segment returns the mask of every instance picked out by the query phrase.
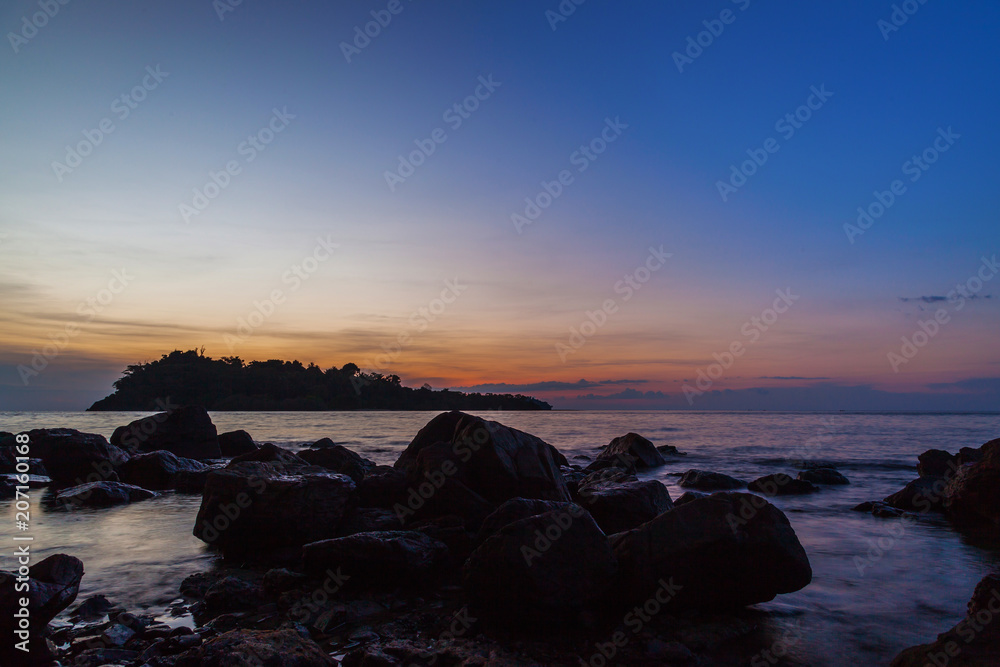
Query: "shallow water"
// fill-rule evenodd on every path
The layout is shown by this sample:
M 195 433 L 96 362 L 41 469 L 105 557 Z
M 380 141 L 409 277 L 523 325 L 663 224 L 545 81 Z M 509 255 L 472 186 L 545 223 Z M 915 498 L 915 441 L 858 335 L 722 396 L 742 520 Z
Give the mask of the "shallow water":
M 959 531 L 935 515 L 908 522 L 852 512 L 854 504 L 890 495 L 915 477 L 916 455 L 932 447 L 954 451 L 1000 437 L 1000 415 L 608 412 L 513 412 L 482 415 L 537 435 L 562 450 L 571 461 L 580 464 L 615 437 L 634 430 L 659 445 L 670 444 L 689 454 L 644 477 L 662 479 L 675 499 L 680 493 L 676 474 L 693 467 L 712 470 L 749 480 L 774 472 L 794 473 L 800 460 L 834 462 L 853 484 L 826 488 L 819 494 L 773 500 L 788 516 L 813 565 L 814 579 L 808 588 L 761 606 L 775 635 L 795 658 L 812 665 L 885 664 L 902 648 L 929 641 L 960 620 L 977 581 L 1000 564 L 1000 542 L 994 536 Z M 146 608 L 158 613 L 175 597 L 182 577 L 209 567 L 216 557 L 190 533 L 201 498 L 170 493 L 132 506 L 68 512 L 43 508 L 36 490 L 32 510 L 35 560 L 60 551 L 83 559 L 86 569 L 80 599 L 99 592 L 131 609 Z M 436 413 L 392 412 L 310 413 L 213 413 L 219 432 L 243 428 L 256 439 L 294 448 L 327 436 L 380 463 L 391 464 L 413 436 Z M 110 436 L 114 428 L 138 417 L 140 413 L 0 413 L 0 430 L 15 432 L 31 428 L 69 427 Z M 0 539 L 9 546 L 15 517 L 11 501 L 0 501 Z M 12 568 L 11 548 L 2 549 L 1 569 Z

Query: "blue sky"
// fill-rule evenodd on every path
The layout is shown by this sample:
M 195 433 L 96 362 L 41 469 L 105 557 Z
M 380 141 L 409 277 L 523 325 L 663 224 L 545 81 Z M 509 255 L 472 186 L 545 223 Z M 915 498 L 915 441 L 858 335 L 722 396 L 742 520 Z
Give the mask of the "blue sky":
M 589 0 L 553 24 L 560 3 L 305 2 L 287 6 L 247 1 L 222 13 L 212 1 L 66 3 L 35 32 L 23 30 L 41 4 L 14 0 L 0 8 L 0 83 L 8 101 L 0 111 L 0 294 L 0 402 L 10 409 L 79 409 L 105 394 L 125 364 L 204 344 L 207 354 L 287 358 L 397 372 L 408 384 L 461 387 L 500 383 L 532 389 L 560 407 L 733 407 L 997 409 L 998 280 L 985 280 L 970 300 L 934 300 L 969 282 L 1000 249 L 997 109 L 1000 7 L 988 2 L 907 4 L 914 12 L 892 32 L 893 3 L 612 3 Z M 521 233 L 511 219 L 565 170 L 573 178 Z M 898 179 L 906 189 L 862 235 L 844 230 Z M 724 202 L 717 185 L 770 141 L 775 151 Z M 786 289 L 801 297 L 753 340 L 742 330 Z M 661 246 L 671 256 L 626 298 L 614 288 Z M 940 308 L 949 319 L 904 363 L 891 360 Z M 915 182 L 903 165 L 932 146 L 942 131 L 953 139 Z M 385 174 L 430 140 L 435 151 L 391 190 Z M 347 61 L 343 50 L 374 13 L 392 19 Z M 690 400 L 692 387 L 737 342 L 747 349 Z M 71 171 L 52 166 L 88 137 L 101 140 Z M 610 121 L 621 130 L 599 155 L 582 159 L 580 149 L 599 139 Z M 617 307 L 591 335 L 573 337 L 609 299 Z M 790 136 L 775 123 L 796 112 L 810 115 Z M 196 215 L 197 191 L 212 189 L 226 182 Z M 596 387 L 554 389 L 537 383 L 577 383 L 581 378 Z M 125 271 L 127 285 L 111 294 L 114 271 Z M 830 96 L 803 113 L 815 88 Z M 454 104 L 474 106 L 456 127 Z M 443 301 L 449 280 L 461 286 L 452 302 Z M 60 343 L 58 333 L 74 323 L 80 330 Z M 679 69 L 675 55 L 697 55 Z

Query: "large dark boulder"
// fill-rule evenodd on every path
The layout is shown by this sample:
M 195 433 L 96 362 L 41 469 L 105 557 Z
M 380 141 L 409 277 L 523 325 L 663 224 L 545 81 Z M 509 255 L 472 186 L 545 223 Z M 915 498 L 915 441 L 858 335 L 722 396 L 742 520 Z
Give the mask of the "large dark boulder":
M 591 474 L 579 484 L 576 501 L 589 512 L 602 530 L 609 535 L 634 528 L 673 508 L 673 504 L 667 489 L 662 483 L 656 480 L 639 481 L 634 477 L 613 469 Z
M 29 430 L 31 456 L 41 459 L 51 478 L 59 484 L 80 484 L 102 480 L 115 479 L 115 469 L 130 459 L 128 453 L 110 443 L 101 435 L 81 432 L 74 429 L 57 428 Z
M 954 476 L 948 479 L 943 493 L 946 510 L 954 517 L 989 522 L 1000 527 L 1000 439 L 995 439 L 983 445 L 979 450 L 979 461 L 962 465 Z M 974 461 L 976 457 L 972 455 L 967 457 Z
M 675 609 L 725 610 L 772 600 L 777 595 L 796 591 L 811 583 L 812 571 L 808 558 L 786 516 L 763 498 L 745 493 L 718 493 L 678 506 L 635 529 L 615 535 L 610 538 L 621 571 L 620 582 L 615 594 L 622 605 L 642 603 L 665 581 L 679 587 L 667 605 Z
M 131 452 L 151 452 L 161 450 L 169 451 L 180 457 L 198 460 L 222 458 L 217 430 L 206 410 L 199 406 L 183 406 L 170 411 L 158 413 L 132 422 L 125 427 L 117 429 L 112 437 L 113 443 Z
M 632 463 L 639 469 L 646 469 L 658 467 L 666 464 L 666 460 L 651 441 L 635 433 L 631 432 L 626 435 L 614 438 L 601 452 L 597 457 L 596 461 L 612 461 L 623 460 Z
M 819 488 L 809 481 L 793 478 L 783 473 L 776 473 L 756 479 L 747 485 L 748 490 L 770 496 L 791 495 L 799 495 L 817 492 Z
M 546 501 L 534 499 L 514 498 L 505 502 L 486 518 L 482 524 L 477 536 L 477 544 L 481 543 L 507 525 L 516 521 L 555 510 L 562 510 L 567 511 L 573 509 L 570 502 Z
M 617 568 L 606 537 L 588 513 L 581 507 L 571 503 L 567 508 L 553 510 L 510 523 L 484 541 L 471 555 L 463 568 L 463 583 L 475 615 L 482 614 L 496 621 L 509 624 L 571 621 L 589 604 L 601 598 L 612 585 Z
M 893 660 L 890 667 L 924 667 L 930 665 L 946 665 L 950 667 L 982 667 L 1000 665 L 1000 595 L 1000 574 L 989 574 L 978 584 L 968 605 L 967 616 L 953 628 L 939 635 L 935 642 L 906 649 Z
M 4 639 L 0 643 L 0 664 L 12 666 L 26 664 L 45 664 L 49 655 L 43 635 L 49 622 L 76 599 L 84 572 L 83 563 L 77 558 L 63 554 L 55 554 L 29 567 L 29 592 L 15 590 L 16 576 L 13 572 L 0 571 L 0 631 Z M 29 626 L 28 630 L 30 654 L 26 655 L 14 647 L 15 643 L 23 641 L 26 637 L 17 633 L 15 614 L 20 608 L 20 602 L 23 597 L 28 597 Z
M 220 434 L 218 436 L 220 450 L 223 457 L 233 457 L 255 451 L 258 447 L 248 432 L 244 430 L 237 430 Z
M 424 483 L 439 472 L 444 461 L 452 461 L 458 470 L 450 477 L 495 506 L 511 498 L 518 497 L 562 501 L 568 501 L 570 497 L 558 466 L 566 460 L 553 447 L 535 436 L 461 412 L 455 411 L 439 415 L 424 426 L 393 466 L 406 473 L 411 486 Z M 422 457 L 423 450 L 446 442 L 449 451 L 438 450 L 432 455 Z
M 917 469 L 919 477 L 942 477 L 954 473 L 957 468 L 956 457 L 945 450 L 932 449 L 924 452 L 918 456 L 918 462 Z
M 119 482 L 101 481 L 75 486 L 61 491 L 55 498 L 57 504 L 68 509 L 74 507 L 104 507 L 141 501 L 158 495 L 152 491 L 136 486 Z
M 687 488 L 691 488 L 708 491 L 745 489 L 747 486 L 747 482 L 721 473 L 693 469 L 684 472 L 679 481 L 679 486 Z
M 213 471 L 208 476 L 193 533 L 201 540 L 219 546 L 226 556 L 254 556 L 267 557 L 275 552 L 296 553 L 304 544 L 334 537 L 343 518 L 355 502 L 355 485 L 351 479 L 318 467 L 278 461 L 233 460 L 226 468 Z
M 910 482 L 901 490 L 884 498 L 883 502 L 894 508 L 902 510 L 923 512 L 944 510 L 945 490 L 947 486 L 947 480 L 943 477 L 924 476 Z
M 323 441 L 319 441 L 312 448 L 299 451 L 298 456 L 309 463 L 349 476 L 359 485 L 367 474 L 376 467 L 375 463 L 340 445 L 334 445 L 331 440 L 328 444 Z
M 328 667 L 335 664 L 316 643 L 291 629 L 257 631 L 238 629 L 226 632 L 178 656 L 175 667 L 241 667 L 246 666 L 271 667 Z
M 302 561 L 306 574 L 321 575 L 328 570 L 342 569 L 342 574 L 347 576 L 347 585 L 354 587 L 412 585 L 421 584 L 437 572 L 448 556 L 448 546 L 419 531 L 376 531 L 359 533 L 344 537 L 319 541 L 305 545 L 302 550 Z
M 208 468 L 204 463 L 191 459 L 181 458 L 168 451 L 160 451 L 135 455 L 118 469 L 118 475 L 123 482 L 154 490 L 175 489 L 178 472 L 197 472 Z

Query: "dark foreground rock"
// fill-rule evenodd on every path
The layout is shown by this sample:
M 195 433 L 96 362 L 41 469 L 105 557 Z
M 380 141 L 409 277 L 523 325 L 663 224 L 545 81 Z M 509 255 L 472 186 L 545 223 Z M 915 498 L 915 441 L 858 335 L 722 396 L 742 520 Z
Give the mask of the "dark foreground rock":
M 515 498 L 505 502 L 485 519 L 477 535 L 477 543 L 481 543 L 491 536 L 498 532 L 504 527 L 516 521 L 555 510 L 572 510 L 571 503 L 519 498 Z
M 177 476 L 180 472 L 193 473 L 203 470 L 208 466 L 200 462 L 192 459 L 181 458 L 168 451 L 161 450 L 144 454 L 135 455 L 117 470 L 121 481 L 148 489 L 157 490 L 164 490 L 176 488 Z
M 748 486 L 745 481 L 719 473 L 693 469 L 685 472 L 680 479 L 679 485 L 683 487 L 707 491 L 744 489 Z
M 297 554 L 302 545 L 336 536 L 339 525 L 354 501 L 355 485 L 350 478 L 316 467 L 288 463 L 234 459 L 226 468 L 211 472 L 208 476 L 194 531 L 196 537 L 221 548 L 225 556 L 250 556 L 265 557 L 271 552 L 283 551 L 287 554 Z M 287 452 L 281 456 L 287 460 L 295 456 Z M 264 452 L 262 448 L 248 457 Z
M 129 459 L 128 453 L 110 443 L 101 435 L 80 432 L 74 429 L 37 429 L 29 432 L 32 456 L 41 458 L 52 480 L 62 484 L 80 484 L 108 479 L 118 480 L 114 470 Z
M 602 530 L 609 535 L 634 528 L 673 508 L 673 504 L 667 489 L 662 483 L 656 480 L 639 481 L 634 477 L 616 469 L 608 469 L 590 475 L 580 483 L 576 498 L 578 503 L 589 512 Z
M 727 609 L 769 601 L 777 595 L 796 591 L 810 584 L 812 573 L 808 558 L 785 515 L 763 498 L 743 493 L 718 493 L 684 504 L 631 531 L 612 536 L 611 541 L 620 569 L 621 588 L 615 590 L 623 604 L 641 603 L 666 581 L 680 588 L 667 605 L 674 608 Z
M 65 508 L 80 507 L 105 507 L 142 501 L 156 496 L 155 492 L 136 486 L 119 482 L 92 482 L 63 490 L 55 498 L 57 504 Z
M 14 647 L 15 643 L 25 640 L 27 634 L 19 636 L 15 616 L 26 593 L 15 590 L 15 574 L 8 572 L 0 572 L 0 632 L 4 638 L 0 645 L 0 664 L 7 665 L 34 664 L 44 664 L 50 653 L 43 636 L 46 627 L 50 621 L 76 599 L 84 572 L 83 564 L 79 559 L 63 554 L 55 554 L 37 563 L 29 568 L 30 588 L 28 593 L 30 621 L 30 640 L 28 647 L 32 650 L 28 658 Z
M 817 492 L 820 489 L 811 482 L 793 478 L 783 473 L 777 473 L 762 477 L 751 482 L 747 486 L 748 490 L 771 496 L 788 495 L 799 495 Z
M 320 541 L 304 545 L 302 552 L 303 566 L 307 574 L 321 575 L 330 569 L 345 574 L 348 585 L 365 587 L 426 584 L 428 579 L 438 572 L 448 556 L 448 546 L 419 531 L 377 531 L 354 534 L 350 536 Z
M 206 410 L 198 406 L 184 406 L 173 410 L 156 414 L 133 422 L 116 430 L 111 442 L 130 452 L 153 452 L 159 450 L 166 450 L 180 457 L 198 460 L 222 458 L 217 430 Z
M 335 664 L 316 643 L 289 629 L 270 631 L 254 631 L 238 629 L 227 632 L 180 656 L 176 662 L 176 667 L 243 667 L 249 665 L 265 667 L 325 667 Z
M 463 569 L 463 584 L 475 613 L 490 617 L 499 623 L 512 624 L 539 622 L 547 624 L 573 619 L 586 605 L 599 599 L 611 586 L 617 568 L 607 538 L 587 512 L 579 506 L 572 505 L 567 509 L 558 509 L 510 523 L 489 538 L 472 553 Z
M 984 578 L 977 586 L 969 603 L 967 616 L 953 628 L 939 635 L 935 642 L 906 649 L 893 660 L 890 667 L 924 667 L 928 665 L 955 667 L 983 667 L 1000 665 L 1000 574 L 991 574 Z
M 256 450 L 258 446 L 247 431 L 243 430 L 238 430 L 224 433 L 218 435 L 219 447 L 222 456 L 227 458 L 242 455 Z
M 956 473 L 949 479 L 943 492 L 945 509 L 954 517 L 988 522 L 996 526 L 1000 526 L 1000 439 L 995 439 L 983 445 L 979 450 L 979 461 L 962 465 Z
M 622 459 L 631 463 L 638 469 L 649 469 L 665 465 L 666 461 L 651 441 L 635 433 L 631 432 L 626 435 L 614 438 L 599 454 L 596 461 L 613 461 Z

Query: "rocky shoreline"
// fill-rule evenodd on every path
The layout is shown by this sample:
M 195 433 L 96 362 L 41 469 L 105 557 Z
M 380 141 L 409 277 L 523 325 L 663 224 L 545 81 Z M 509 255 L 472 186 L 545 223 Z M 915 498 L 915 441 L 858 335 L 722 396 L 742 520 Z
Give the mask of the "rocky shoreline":
M 222 556 L 216 567 L 177 583 L 182 599 L 171 611 L 177 618 L 194 617 L 194 627 L 165 625 L 149 615 L 130 613 L 97 594 L 74 607 L 67 622 L 53 619 L 75 602 L 86 565 L 69 554 L 52 556 L 31 566 L 32 654 L 0 648 L 0 665 L 139 665 L 179 667 L 198 665 L 608 665 L 795 665 L 763 628 L 761 614 L 750 606 L 805 588 L 813 578 L 809 560 L 786 516 L 767 497 L 821 492 L 825 486 L 850 483 L 835 467 L 817 464 L 792 476 L 779 473 L 748 482 L 710 471 L 687 470 L 679 484 L 689 490 L 674 501 L 662 483 L 635 476 L 684 455 L 633 433 L 613 439 L 588 466 L 571 465 L 555 447 L 530 434 L 461 412 L 440 413 L 418 432 L 393 466 L 380 466 L 326 438 L 296 452 L 253 440 L 245 430 L 219 434 L 205 409 L 188 405 L 119 427 L 110 439 L 69 429 L 30 430 L 31 462 L 22 462 L 20 484 L 51 487 L 42 500 L 51 511 L 139 502 L 163 492 L 201 494 L 201 507 L 192 521 L 194 534 Z M 919 456 L 918 479 L 896 494 L 855 508 L 891 520 L 922 512 L 940 512 L 954 520 L 1000 525 L 1000 439 L 954 455 L 934 449 Z M 950 665 L 1000 664 L 1000 623 L 990 623 L 1000 611 L 1000 578 L 990 575 L 975 590 L 967 619 L 929 645 L 907 649 L 892 664 L 902 666 L 932 664 L 942 654 Z M 13 573 L 0 573 L 0 630 L 11 637 L 15 598 Z M 16 470 L 13 435 L 0 432 L 0 473 Z M 14 482 L 0 480 L 0 497 L 13 497 Z

